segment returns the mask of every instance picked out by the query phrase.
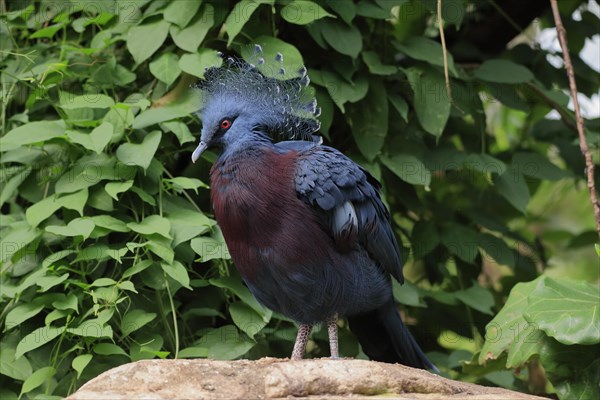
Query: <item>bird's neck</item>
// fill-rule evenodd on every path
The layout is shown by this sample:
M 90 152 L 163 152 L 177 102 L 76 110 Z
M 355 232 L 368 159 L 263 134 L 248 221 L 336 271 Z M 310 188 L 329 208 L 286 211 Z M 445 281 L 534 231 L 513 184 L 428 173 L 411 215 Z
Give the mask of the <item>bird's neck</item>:
M 218 160 L 235 159 L 240 157 L 245 158 L 249 153 L 263 152 L 268 149 L 273 147 L 273 144 L 270 138 L 265 134 L 261 132 L 252 132 L 245 135 L 232 142 L 225 145 Z
M 227 146 L 213 165 L 211 172 L 211 180 L 218 180 L 221 187 L 222 188 L 236 181 L 243 182 L 248 179 L 249 168 L 254 171 L 249 173 L 251 176 L 259 172 L 264 166 L 265 158 L 265 154 L 271 152 L 273 146 L 270 141 L 254 141 L 245 143 L 241 146 Z

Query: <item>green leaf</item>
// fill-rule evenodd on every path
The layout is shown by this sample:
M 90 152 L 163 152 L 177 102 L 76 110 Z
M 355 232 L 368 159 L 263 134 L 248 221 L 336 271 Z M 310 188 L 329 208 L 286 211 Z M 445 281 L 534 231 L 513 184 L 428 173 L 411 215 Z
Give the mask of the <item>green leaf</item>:
M 525 175 L 542 180 L 550 180 L 554 181 L 573 176 L 569 172 L 558 167 L 552 163 L 545 157 L 537 153 L 517 153 L 513 155 L 511 164 L 514 169 Z
M 231 258 L 229 251 L 226 245 L 222 239 L 216 238 L 204 236 L 193 239 L 190 243 L 191 247 L 200 257 L 202 262 L 206 262 L 215 259 L 224 259 L 226 260 Z
M 283 19 L 290 23 L 300 25 L 305 25 L 322 18 L 327 17 L 335 17 L 329 13 L 319 5 L 311 1 L 305 0 L 294 0 L 282 8 L 280 13 Z
M 21 146 L 47 141 L 64 135 L 66 127 L 64 120 L 46 120 L 28 123 L 13 129 L 0 138 L 0 151 L 3 152 L 9 151 Z
M 517 84 L 532 81 L 534 77 L 533 73 L 527 68 L 524 66 L 505 59 L 491 59 L 483 62 L 474 72 L 475 77 L 485 81 L 500 83 Z
M 75 192 L 95 185 L 102 180 L 122 180 L 131 179 L 135 176 L 136 168 L 133 166 L 124 165 L 120 163 L 112 156 L 103 153 L 101 154 L 89 154 L 80 158 L 71 169 L 67 170 L 59 179 L 56 183 L 55 188 L 56 192 L 61 194 Z
M 347 55 L 353 58 L 357 57 L 362 49 L 362 36 L 357 27 L 345 23 L 337 20 L 329 20 L 320 25 L 322 34 L 326 42 L 338 52 L 342 54 Z
M 178 100 L 163 107 L 150 108 L 139 114 L 135 119 L 132 126 L 135 129 L 140 129 L 154 124 L 163 122 L 186 116 L 199 110 L 202 104 L 202 96 L 199 96 L 197 92 L 192 90 L 187 90 Z M 182 66 L 180 58 L 180 68 Z M 185 54 L 182 59 L 186 56 Z
M 15 358 L 15 348 L 2 341 L 0 344 L 0 374 L 4 375 L 16 380 L 25 381 L 32 373 L 32 367 L 29 361 L 26 357 Z
M 515 266 L 516 262 L 514 251 L 507 245 L 505 241 L 488 233 L 480 233 L 479 238 L 479 245 L 485 252 L 489 256 L 495 260 L 499 265 Z
M 47 291 L 53 287 L 58 285 L 63 282 L 69 277 L 69 272 L 59 276 L 47 276 L 41 277 L 37 280 L 36 284 L 40 287 L 39 292 L 43 293 Z
M 114 280 L 110 278 L 99 278 L 95 280 L 94 281 L 91 285 L 93 287 L 99 287 L 114 286 L 117 282 Z
M 394 297 L 400 304 L 409 306 L 418 307 L 427 307 L 427 305 L 422 299 L 418 287 L 406 280 L 401 286 L 396 280 L 392 280 L 393 292 Z
M 85 368 L 89 363 L 92 360 L 93 356 L 92 354 L 84 354 L 78 356 L 73 359 L 72 364 L 71 364 L 73 369 L 77 372 L 77 378 L 79 379 L 81 375 L 81 374 Z
M 73 293 L 69 293 L 68 295 L 56 300 L 51 303 L 54 308 L 58 310 L 73 310 L 78 313 L 78 300 L 77 296 Z
M 100 317 L 98 318 L 85 320 L 75 328 L 67 328 L 67 332 L 76 335 L 84 337 L 93 338 L 98 338 L 105 337 L 112 338 L 113 332 L 111 326 L 106 324 L 106 321 L 103 321 Z M 111 291 L 114 289 L 106 289 Z
M 55 213 L 61 206 L 60 202 L 57 201 L 56 195 L 52 195 L 36 203 L 29 207 L 26 211 L 26 219 L 31 227 L 37 227 L 39 223 L 43 221 Z
M 50 342 L 64 332 L 64 327 L 58 328 L 50 326 L 44 326 L 36 329 L 22 338 L 16 347 L 15 358 L 17 359 L 26 353 L 42 346 Z
M 487 360 L 498 359 L 503 353 L 508 352 L 506 367 L 511 368 L 522 366 L 532 356 L 541 352 L 543 332 L 537 329 L 534 325 L 527 322 L 523 315 L 528 303 L 528 296 L 537 285 L 537 280 L 525 283 L 519 283 L 513 287 L 506 303 L 502 309 L 486 327 L 485 341 L 479 356 L 479 363 L 484 364 Z
M 60 102 L 59 104 L 62 109 L 68 110 L 85 108 L 100 109 L 112 108 L 115 104 L 113 98 L 103 94 L 90 93 L 79 96 L 73 96 L 69 93 L 65 93 L 60 96 Z
M 38 30 L 30 35 L 28 39 L 47 38 L 52 38 L 59 30 L 65 26 L 64 22 L 59 24 L 54 24 Z
M 204 336 L 212 336 L 208 340 L 204 337 L 199 341 L 202 343 L 211 342 L 208 351 L 208 358 L 219 360 L 231 360 L 236 359 L 247 353 L 256 343 L 243 336 L 234 326 L 228 325 L 217 329 Z
M 116 286 L 120 289 L 126 291 L 130 291 L 136 293 L 138 293 L 134 286 L 133 282 L 129 281 L 120 281 L 122 282 L 118 282 Z
M 27 303 L 18 305 L 8 312 L 5 318 L 4 325 L 4 332 L 17 326 L 28 319 L 33 317 L 41 312 L 44 307 L 44 303 L 32 302 Z
M 94 244 L 84 248 L 79 251 L 76 258 L 75 258 L 74 262 L 82 261 L 101 260 L 108 258 L 107 252 L 109 252 L 110 248 L 103 244 Z
M 260 315 L 262 316 L 263 320 L 268 323 L 272 315 L 271 311 L 265 308 L 258 302 L 247 288 L 247 287 L 243 285 L 240 279 L 235 277 L 223 277 L 225 278 L 211 279 L 209 280 L 210 284 L 221 288 L 225 288 L 230 290 L 246 304 L 249 306 Z
M 488 315 L 494 315 L 492 308 L 495 305 L 493 296 L 490 291 L 476 284 L 475 284 L 468 289 L 454 292 L 454 295 L 462 302 L 469 307 Z
M 0 240 L 0 250 L 1 248 L 0 257 L 1 261 L 5 261 L 10 259 L 21 250 L 38 238 L 40 234 L 39 230 L 33 229 L 24 222 L 16 222 L 18 223 L 13 223 L 11 227 L 2 231 L 3 234 Z M 8 229 L 8 233 L 4 232 Z
M 123 273 L 122 278 L 124 279 L 141 272 L 152 265 L 154 263 L 150 260 L 143 260 L 138 263 L 134 265 Z
M 103 151 L 105 147 L 110 141 L 113 135 L 114 131 L 112 124 L 103 121 L 101 125 L 92 130 L 90 136 L 94 151 L 99 154 Z
M 195 178 L 181 177 L 176 177 L 171 179 L 167 179 L 164 181 L 171 182 L 176 188 L 183 189 L 189 189 L 194 190 L 198 194 L 197 188 L 204 188 L 208 190 L 209 186 L 200 180 Z
M 414 225 L 411 238 L 411 247 L 414 259 L 420 259 L 435 249 L 440 242 L 440 237 L 435 225 L 435 224 L 430 221 L 421 220 Z
M 431 179 L 431 173 L 425 166 L 422 161 L 413 155 L 405 154 L 397 154 L 391 157 L 383 156 L 379 157 L 382 163 L 401 179 L 411 184 L 429 186 Z
M 173 234 L 173 248 L 180 244 L 208 231 L 215 223 L 215 221 L 198 212 L 184 209 L 178 209 L 171 212 L 167 217 L 171 223 L 171 230 Z
M 229 312 L 235 325 L 239 328 L 251 338 L 252 338 L 266 326 L 268 322 L 263 319 L 262 316 L 249 306 L 241 301 L 230 303 L 229 308 Z
M 19 168 L 19 172 L 15 173 L 8 182 L 4 183 L 4 187 L 0 191 L 0 207 L 4 204 L 10 199 L 14 198 L 17 193 L 20 186 L 30 175 L 33 170 L 23 166 L 15 168 Z
M 356 14 L 356 7 L 352 0 L 338 0 L 336 1 L 328 2 L 328 6 L 336 12 L 347 24 L 351 24 L 351 23 L 354 18 Z
M 301 54 L 295 46 L 280 39 L 269 36 L 260 36 L 254 39 L 253 43 L 261 45 L 263 50 L 262 57 L 266 60 L 275 60 L 277 53 L 280 53 L 283 57 L 283 61 L 285 69 L 285 74 L 279 74 L 279 64 L 275 69 L 272 63 L 266 62 L 262 65 L 258 65 L 258 69 L 266 76 L 278 79 L 288 79 L 297 78 L 297 71 L 305 64 Z M 247 62 L 255 63 L 254 56 L 254 46 L 244 46 L 241 51 L 243 57 Z
M 222 62 L 222 59 L 215 50 L 207 49 L 202 49 L 196 53 L 182 55 L 179 61 L 179 66 L 184 72 L 202 79 L 204 76 L 204 71 L 208 68 L 214 66 L 220 66 Z
M 115 344 L 111 343 L 98 343 L 93 348 L 94 354 L 110 356 L 115 355 L 121 355 L 129 358 L 129 355 L 119 346 Z
M 208 355 L 208 349 L 204 347 L 200 347 L 193 346 L 182 349 L 179 353 L 179 357 L 183 359 L 188 358 L 206 358 Z
M 33 372 L 33 374 L 25 380 L 21 389 L 21 395 L 28 393 L 37 388 L 45 383 L 49 383 L 51 378 L 56 374 L 56 370 L 52 367 L 43 367 Z
M 501 161 L 487 154 L 469 154 L 463 161 L 463 166 L 467 168 L 487 174 L 491 174 L 494 173 L 498 175 L 503 175 L 506 171 L 506 165 Z
M 266 4 L 273 5 L 274 0 L 242 0 L 237 2 L 231 12 L 227 17 L 224 24 L 224 28 L 228 35 L 228 39 L 227 46 L 230 46 L 235 38 L 241 31 L 244 26 L 250 19 L 252 15 L 261 4 Z
M 164 19 L 181 27 L 185 27 L 192 19 L 196 14 L 201 4 L 201 1 L 185 1 L 181 2 L 173 2 L 169 3 L 165 10 L 163 11 Z
M 124 315 L 120 325 L 120 328 L 123 336 L 129 336 L 133 332 L 138 330 L 149 323 L 156 318 L 157 314 L 155 313 L 147 312 L 141 309 L 134 309 L 129 311 Z
M 445 247 L 449 249 L 450 252 L 465 261 L 470 263 L 474 262 L 478 253 L 479 237 L 477 232 L 464 226 L 456 224 L 453 224 L 442 231 L 441 240 Z
M 109 215 L 97 215 L 90 218 L 95 223 L 96 227 L 99 227 L 107 229 L 111 231 L 120 232 L 128 232 L 129 229 L 124 222 Z
M 113 128 L 111 124 L 107 122 L 104 122 L 89 134 L 68 130 L 67 135 L 72 142 L 79 144 L 88 149 L 94 151 L 98 154 L 102 153 L 105 147 L 110 141 L 113 135 Z
M 135 222 L 131 222 L 127 224 L 127 227 L 131 229 L 132 231 L 140 233 L 147 236 L 154 234 L 158 234 L 168 239 L 171 239 L 170 233 L 171 225 L 169 220 L 165 218 L 158 215 L 152 215 L 145 218 L 139 223 Z
M 448 98 L 445 87 L 444 79 L 441 74 L 433 70 L 421 71 L 412 67 L 408 72 L 408 79 L 414 91 L 414 107 L 419 121 L 424 130 L 438 138 L 440 137 L 442 133 L 450 115 L 451 104 Z
M 489 82 L 487 84 L 490 93 L 493 97 L 504 105 L 508 107 L 526 112 L 529 112 L 530 108 L 526 101 L 523 97 L 521 93 L 516 90 L 515 86 L 507 84 L 500 84 Z
M 575 344 L 591 345 L 600 343 L 600 291 L 598 286 L 582 281 L 563 280 L 559 282 L 547 277 L 538 281 L 537 285 L 528 298 L 528 306 L 524 313 L 525 319 L 542 330 L 549 336 L 564 344 L 570 345 Z
M 331 98 L 342 112 L 345 112 L 344 105 L 347 102 L 354 103 L 364 98 L 368 92 L 369 86 L 369 81 L 366 75 L 359 74 L 353 82 L 349 83 L 344 80 L 338 75 L 327 70 L 324 70 L 321 75 L 321 81 L 317 82 L 319 75 L 315 74 L 312 75 L 316 82 L 326 88 Z
M 76 211 L 82 216 L 84 214 L 83 210 L 87 202 L 89 195 L 88 188 L 83 189 L 73 193 L 65 194 L 58 196 L 56 202 L 62 206 L 62 207 Z
M 146 247 L 155 254 L 168 263 L 172 265 L 175 255 L 169 240 L 162 238 L 162 240 L 158 240 L 155 238 L 146 243 Z
M 380 6 L 371 2 L 363 1 L 359 1 L 356 6 L 356 13 L 361 16 L 369 18 L 378 19 L 387 19 L 391 17 L 391 4 L 387 4 Z
M 389 110 L 385 87 L 380 80 L 371 80 L 369 91 L 366 98 L 358 104 L 350 106 L 350 112 L 348 115 L 352 124 L 352 130 L 354 138 L 360 150 L 368 161 L 373 161 L 382 148 L 388 132 L 388 114 Z
M 170 264 L 166 263 L 161 263 L 161 266 L 164 272 L 170 277 L 179 283 L 184 287 L 190 290 L 193 290 L 190 285 L 190 281 L 188 273 L 185 267 L 178 261 L 174 261 Z
M 214 25 L 214 9 L 212 5 L 208 4 L 204 4 L 202 10 L 201 15 L 197 15 L 193 22 L 187 27 L 183 29 L 175 25 L 171 25 L 170 30 L 170 34 L 173 40 L 178 47 L 188 52 L 195 53 L 205 38 L 207 33 Z
M 162 359 L 166 358 L 170 352 L 162 351 L 164 340 L 160 335 L 156 334 L 151 334 L 142 336 L 144 340 L 142 344 L 133 343 L 129 350 L 130 352 L 131 361 L 136 361 L 146 359 L 152 359 L 158 357 Z M 178 357 L 183 358 L 181 350 Z
M 525 214 L 530 198 L 530 194 L 529 189 L 522 174 L 511 166 L 510 165 L 502 175 L 494 177 L 494 183 L 498 192 L 512 205 L 518 210 Z
M 156 130 L 145 136 L 141 144 L 125 143 L 121 144 L 117 150 L 116 153 L 117 158 L 126 165 L 131 165 L 131 164 L 139 166 L 146 170 L 150 164 L 161 140 L 161 131 Z
M 546 338 L 539 357 L 540 361 L 544 368 L 544 372 L 555 389 L 559 399 L 594 399 L 600 397 L 600 386 L 597 379 L 600 375 L 600 359 L 598 355 L 597 347 L 592 346 L 576 345 L 567 346 L 556 341 L 550 338 Z
M 130 189 L 134 182 L 133 180 L 127 180 L 129 181 L 121 182 L 110 182 L 105 185 L 105 191 L 114 199 L 118 201 L 119 200 L 117 195 L 120 193 L 128 191 Z
M 154 54 L 162 45 L 168 35 L 170 23 L 160 18 L 159 21 L 147 24 L 136 26 L 129 29 L 127 35 L 127 47 L 137 65 L 140 64 Z
M 69 222 L 66 226 L 62 226 L 52 225 L 45 228 L 46 231 L 57 235 L 68 236 L 66 237 L 82 236 L 84 240 L 88 238 L 93 230 L 95 225 L 91 219 L 86 217 L 81 218 L 77 218 Z
M 394 46 L 411 58 L 429 63 L 436 66 L 444 66 L 443 54 L 442 47 L 440 43 L 431 39 L 421 36 L 413 36 L 408 38 L 403 43 L 395 43 Z M 452 54 L 447 53 L 448 69 L 455 77 L 457 75 Z
M 177 55 L 173 53 L 163 53 L 160 57 L 149 64 L 149 67 L 151 74 L 168 86 L 172 85 L 181 73 L 181 70 L 179 66 L 179 59 Z M 184 4 L 191 3 L 196 3 L 194 2 L 184 2 Z M 176 4 L 175 2 L 170 4 Z
M 381 75 L 391 75 L 397 72 L 398 68 L 394 66 L 390 65 L 386 65 L 382 64 L 378 54 L 375 52 L 370 51 L 362 52 L 362 57 L 369 70 L 372 74 Z
M 170 131 L 173 132 L 178 139 L 180 145 L 190 142 L 195 142 L 195 137 L 191 133 L 187 125 L 182 122 L 178 121 L 170 121 L 162 123 L 163 126 Z

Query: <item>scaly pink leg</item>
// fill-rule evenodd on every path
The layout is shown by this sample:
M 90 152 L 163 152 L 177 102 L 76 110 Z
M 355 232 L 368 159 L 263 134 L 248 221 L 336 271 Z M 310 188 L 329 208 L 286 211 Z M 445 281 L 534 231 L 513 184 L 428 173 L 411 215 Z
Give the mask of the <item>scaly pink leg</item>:
M 327 319 L 328 334 L 330 345 L 330 354 L 331 358 L 339 358 L 338 341 L 338 328 L 337 324 L 338 316 L 339 315 L 335 314 Z
M 306 324 L 300 324 L 296 340 L 291 357 L 292 360 L 298 360 L 302 359 L 305 352 L 306 347 L 310 334 L 312 330 L 312 325 Z

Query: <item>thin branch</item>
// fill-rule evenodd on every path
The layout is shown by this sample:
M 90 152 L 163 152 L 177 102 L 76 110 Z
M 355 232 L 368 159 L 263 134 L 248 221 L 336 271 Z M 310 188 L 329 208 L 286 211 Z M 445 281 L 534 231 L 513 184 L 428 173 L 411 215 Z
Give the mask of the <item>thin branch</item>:
M 532 96 L 536 96 L 537 100 L 544 103 L 553 109 L 558 112 L 562 119 L 563 123 L 575 133 L 578 133 L 576 121 L 574 117 L 568 109 L 557 102 L 544 93 L 541 89 L 534 84 L 530 82 L 525 82 L 521 90 L 529 89 L 528 94 Z
M 525 27 L 520 26 L 517 22 L 498 5 L 495 0 L 488 0 L 489 2 L 498 13 L 514 28 L 517 33 L 521 33 L 525 35 L 532 43 L 536 42 L 536 39 L 527 33 Z
M 584 131 L 584 122 L 581 113 L 577 95 L 577 90 L 573 67 L 570 56 L 566 36 L 566 32 L 560 16 L 557 0 L 550 0 L 557 31 L 565 63 L 572 98 L 575 112 L 577 129 L 580 141 L 580 148 L 585 160 L 586 165 L 587 183 L 595 219 L 597 233 L 600 239 L 600 206 L 597 199 L 594 176 L 594 166 L 591 154 L 587 142 Z
M 439 29 L 441 41 L 443 56 L 444 72 L 446 88 L 448 96 L 450 103 L 453 103 L 452 99 L 452 95 L 450 82 L 448 69 L 447 50 L 444 32 L 443 26 L 442 13 L 442 0 L 437 0 L 437 12 Z

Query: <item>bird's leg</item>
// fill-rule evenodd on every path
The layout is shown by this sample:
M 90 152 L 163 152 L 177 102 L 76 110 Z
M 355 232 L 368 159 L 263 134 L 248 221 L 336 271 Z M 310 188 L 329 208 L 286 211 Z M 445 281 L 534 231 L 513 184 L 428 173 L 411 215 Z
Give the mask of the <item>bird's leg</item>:
M 292 360 L 298 360 L 302 359 L 305 352 L 306 347 L 310 334 L 312 330 L 312 325 L 306 324 L 300 324 L 296 340 L 291 357 Z
M 338 315 L 337 313 L 327 319 L 328 334 L 330 345 L 330 354 L 331 358 L 339 358 L 338 341 L 338 327 L 337 325 Z

